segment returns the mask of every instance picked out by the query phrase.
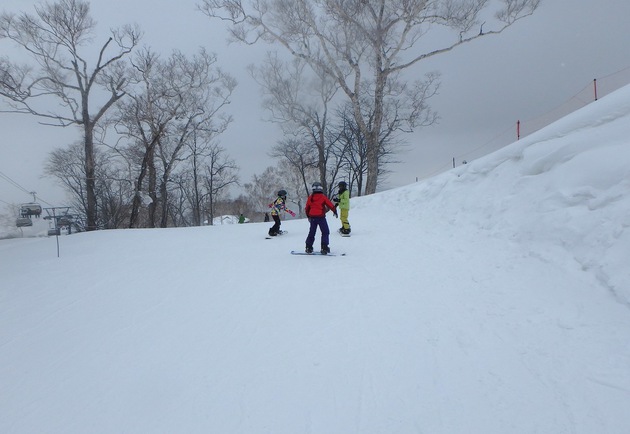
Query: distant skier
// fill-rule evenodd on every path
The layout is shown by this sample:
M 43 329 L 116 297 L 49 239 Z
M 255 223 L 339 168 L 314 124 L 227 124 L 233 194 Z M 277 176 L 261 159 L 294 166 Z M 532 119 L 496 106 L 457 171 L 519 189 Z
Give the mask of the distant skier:
M 241 213 L 239 216 L 238 223 L 241 224 L 245 223 L 245 219 L 246 220 L 243 214 Z
M 313 246 L 317 229 L 319 227 L 321 234 L 321 254 L 325 255 L 330 253 L 329 244 L 329 229 L 325 215 L 331 209 L 335 217 L 338 217 L 335 206 L 323 192 L 323 188 L 320 182 L 314 182 L 312 185 L 312 192 L 306 201 L 305 210 L 307 216 L 310 223 L 310 227 L 308 235 L 306 239 L 306 253 L 313 253 Z
M 351 231 L 350 225 L 348 219 L 349 212 L 350 206 L 350 199 L 349 192 L 347 189 L 347 183 L 344 181 L 340 181 L 338 185 L 339 190 L 333 201 L 335 202 L 336 206 L 340 211 L 340 219 L 342 226 L 339 231 L 343 235 L 349 235 Z
M 271 215 L 274 221 L 274 225 L 270 228 L 268 232 L 269 236 L 276 236 L 282 232 L 280 229 L 281 224 L 280 213 L 283 211 L 288 213 L 295 218 L 295 213 L 286 207 L 286 199 L 287 193 L 284 189 L 278 191 L 277 195 L 278 195 L 277 199 L 272 203 L 268 205 L 271 209 Z

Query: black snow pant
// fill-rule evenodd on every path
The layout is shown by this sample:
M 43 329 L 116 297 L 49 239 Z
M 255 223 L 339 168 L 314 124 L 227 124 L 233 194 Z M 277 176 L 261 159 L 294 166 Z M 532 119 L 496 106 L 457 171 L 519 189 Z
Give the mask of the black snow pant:
M 272 217 L 274 221 L 274 225 L 269 229 L 269 235 L 271 236 L 275 236 L 279 233 L 281 224 L 281 221 L 279 215 L 278 215 L 273 214 Z

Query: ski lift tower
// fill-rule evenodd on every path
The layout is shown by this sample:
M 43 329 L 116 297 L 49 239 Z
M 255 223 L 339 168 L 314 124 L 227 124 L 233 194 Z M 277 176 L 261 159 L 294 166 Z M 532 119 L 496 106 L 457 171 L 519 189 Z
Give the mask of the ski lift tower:
M 68 227 L 68 234 L 71 234 L 72 230 L 72 225 L 74 222 L 74 216 L 69 213 L 70 207 L 52 207 L 50 208 L 44 208 L 47 214 L 47 216 L 43 218 L 46 220 L 52 220 L 54 223 L 54 228 L 49 230 L 49 235 L 59 235 L 61 227 Z
M 61 256 L 60 255 L 59 246 L 59 241 L 60 229 L 63 225 L 68 227 L 68 234 L 70 234 L 74 216 L 68 214 L 70 207 L 52 207 L 50 208 L 44 208 L 44 209 L 48 215 L 44 219 L 54 221 L 54 228 L 48 230 L 48 235 L 55 235 L 56 239 L 57 247 L 57 257 Z

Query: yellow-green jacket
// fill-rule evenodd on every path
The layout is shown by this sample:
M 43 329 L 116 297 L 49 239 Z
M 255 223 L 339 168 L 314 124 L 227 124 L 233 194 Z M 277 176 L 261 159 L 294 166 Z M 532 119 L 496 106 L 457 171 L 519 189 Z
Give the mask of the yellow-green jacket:
M 348 190 L 344 190 L 343 192 L 338 195 L 339 201 L 338 208 L 344 210 L 349 210 L 350 208 L 350 199 L 349 192 Z

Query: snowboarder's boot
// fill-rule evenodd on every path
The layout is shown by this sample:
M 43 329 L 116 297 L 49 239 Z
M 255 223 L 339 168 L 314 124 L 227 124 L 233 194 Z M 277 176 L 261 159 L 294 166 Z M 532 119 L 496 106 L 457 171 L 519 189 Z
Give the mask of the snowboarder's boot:
M 314 253 L 313 252 L 313 247 L 311 246 L 306 246 L 305 252 L 308 254 Z
M 328 255 L 326 254 L 330 253 L 330 249 L 329 249 L 328 245 L 323 245 L 322 244 L 320 253 L 323 255 Z

